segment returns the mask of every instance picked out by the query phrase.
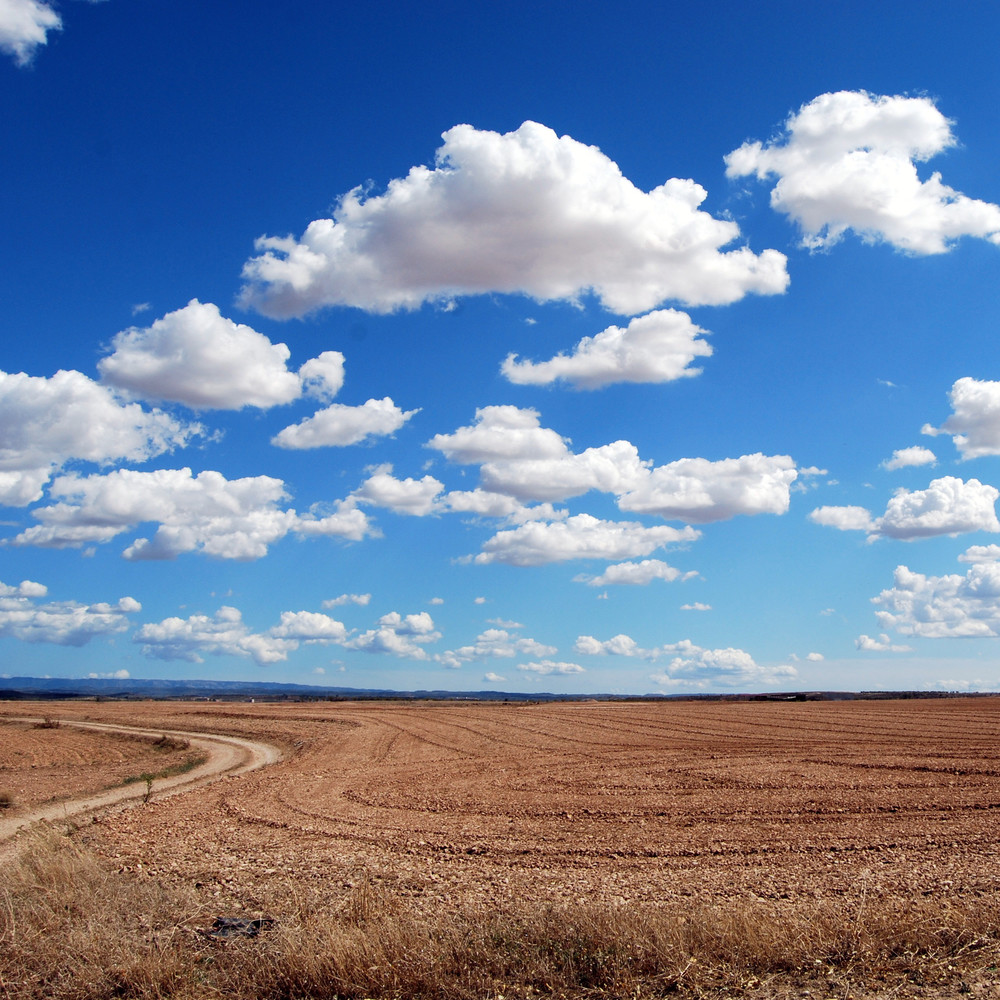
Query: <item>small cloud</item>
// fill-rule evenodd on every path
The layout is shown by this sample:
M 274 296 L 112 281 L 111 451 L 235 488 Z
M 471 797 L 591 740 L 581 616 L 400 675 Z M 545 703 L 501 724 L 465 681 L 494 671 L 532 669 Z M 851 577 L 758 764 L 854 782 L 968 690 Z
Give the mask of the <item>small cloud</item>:
M 880 379 L 876 379 L 877 384 L 890 388 L 898 388 L 897 384 L 891 381 L 882 379 L 878 378 Z
M 520 664 L 517 669 L 542 675 L 557 674 L 567 675 L 572 674 L 577 674 L 585 672 L 583 666 L 570 662 L 559 662 L 547 660 Z
M 487 603 L 487 598 L 479 596 L 481 597 L 475 597 L 474 602 L 475 604 L 480 605 Z
M 443 605 L 445 602 L 443 598 L 439 597 L 435 597 L 430 599 L 428 603 L 431 605 Z
M 822 653 L 815 652 L 808 653 L 806 658 L 808 661 L 817 662 L 823 661 L 825 659 Z
M 134 316 L 138 315 L 151 309 L 151 304 L 148 302 L 144 302 L 132 306 L 131 313 Z
M 487 623 L 497 626 L 499 628 L 511 630 L 522 630 L 526 627 L 521 623 L 514 621 L 506 620 L 499 618 L 487 619 Z
M 361 606 L 366 606 L 370 603 L 371 593 L 359 594 L 346 594 L 346 593 L 334 598 L 323 601 L 321 606 L 325 609 L 327 609 L 351 603 Z
M 505 681 L 506 678 L 494 672 L 490 671 L 483 676 L 483 680 L 492 683 Z
M 326 671 L 324 667 L 315 667 L 312 672 L 315 675 L 321 675 L 319 676 L 325 675 Z
M 886 634 L 881 634 L 876 638 L 863 634 L 855 640 L 855 645 L 858 650 L 864 651 L 911 652 L 913 647 L 905 645 L 898 645 L 891 643 L 889 636 Z
M 692 602 L 680 606 L 680 610 L 695 611 L 707 611 L 712 610 L 712 606 L 708 604 L 700 602 Z
M 831 616 L 835 614 L 836 610 L 832 608 L 825 608 L 818 613 L 822 616 Z
M 895 450 L 891 458 L 883 461 L 880 466 L 888 471 L 892 471 L 902 468 L 929 465 L 936 465 L 937 461 L 936 456 L 930 449 L 920 446 L 914 446 Z
M 122 669 L 114 672 L 91 672 L 87 675 L 89 679 L 118 679 L 122 680 L 131 678 L 128 670 Z

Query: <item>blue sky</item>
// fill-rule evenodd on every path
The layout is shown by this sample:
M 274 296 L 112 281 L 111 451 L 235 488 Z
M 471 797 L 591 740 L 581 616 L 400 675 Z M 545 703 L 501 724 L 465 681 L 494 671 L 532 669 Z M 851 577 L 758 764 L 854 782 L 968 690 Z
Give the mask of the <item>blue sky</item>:
M 22 675 L 254 679 L 366 687 L 682 693 L 727 690 L 1000 688 L 1000 461 L 998 90 L 996 5 L 866 4 L 383 4 L 348 10 L 328 3 L 180 2 L 0 0 L 0 77 L 7 137 L 0 154 L 0 371 L 0 673 Z

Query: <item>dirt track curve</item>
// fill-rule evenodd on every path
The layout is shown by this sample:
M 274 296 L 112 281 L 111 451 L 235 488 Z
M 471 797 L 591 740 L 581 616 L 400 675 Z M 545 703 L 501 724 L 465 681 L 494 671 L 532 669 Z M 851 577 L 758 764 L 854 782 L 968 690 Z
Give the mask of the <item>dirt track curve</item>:
M 228 735 L 145 728 L 111 724 L 65 720 L 59 724 L 85 729 L 126 734 L 155 739 L 164 735 L 187 740 L 191 747 L 205 754 L 205 762 L 185 773 L 155 780 L 152 787 L 152 798 L 160 799 L 204 786 L 223 777 L 241 774 L 278 762 L 282 757 L 281 751 L 270 744 Z M 0 819 L 0 845 L 14 838 L 18 832 L 40 822 L 57 822 L 85 815 L 118 810 L 142 800 L 147 794 L 146 785 L 141 781 L 97 793 L 46 805 L 9 819 Z M 29 718 L 9 721 L 36 723 L 42 720 Z

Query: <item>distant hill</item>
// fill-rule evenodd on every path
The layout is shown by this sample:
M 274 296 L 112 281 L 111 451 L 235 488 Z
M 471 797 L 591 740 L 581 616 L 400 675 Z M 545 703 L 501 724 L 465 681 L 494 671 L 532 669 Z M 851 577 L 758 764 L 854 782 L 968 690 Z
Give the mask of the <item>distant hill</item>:
M 728 701 L 798 701 L 909 698 L 974 697 L 988 695 L 967 692 L 893 691 L 843 692 L 832 691 L 705 694 L 652 694 L 629 696 L 606 693 L 564 694 L 533 692 L 423 690 L 407 691 L 307 685 L 272 682 L 147 679 L 10 677 L 0 680 L 0 700 L 96 698 L 121 699 L 197 699 L 278 701 L 283 700 L 358 700 L 381 699 L 503 701 L 592 701 L 596 700 L 651 701 L 687 700 Z

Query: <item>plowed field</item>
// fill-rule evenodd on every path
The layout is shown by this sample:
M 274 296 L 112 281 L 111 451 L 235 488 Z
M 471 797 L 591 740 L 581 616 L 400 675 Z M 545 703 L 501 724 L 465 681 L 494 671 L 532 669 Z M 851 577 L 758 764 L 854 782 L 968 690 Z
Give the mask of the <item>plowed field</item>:
M 0 819 L 20 816 L 43 804 L 95 792 L 137 779 L 144 774 L 156 774 L 171 769 L 180 769 L 199 757 L 181 742 L 88 730 L 67 726 L 38 726 L 28 722 L 0 720 L 0 792 L 11 798 Z
M 79 703 L 45 707 L 47 714 L 176 729 L 232 733 L 276 742 L 287 751 L 283 763 L 105 819 L 86 834 L 96 848 L 119 866 L 186 883 L 235 907 L 280 907 L 282 898 L 334 903 L 362 878 L 374 880 L 418 910 L 540 902 L 668 903 L 694 897 L 708 902 L 747 897 L 780 905 L 794 899 L 931 895 L 939 898 L 993 896 L 1000 887 L 1000 698 L 794 703 L 588 703 L 584 704 L 350 703 L 263 705 Z M 19 776 L 16 753 L 38 756 L 38 731 L 0 725 L 6 779 Z M 25 715 L 24 704 L 0 706 L 0 713 Z

